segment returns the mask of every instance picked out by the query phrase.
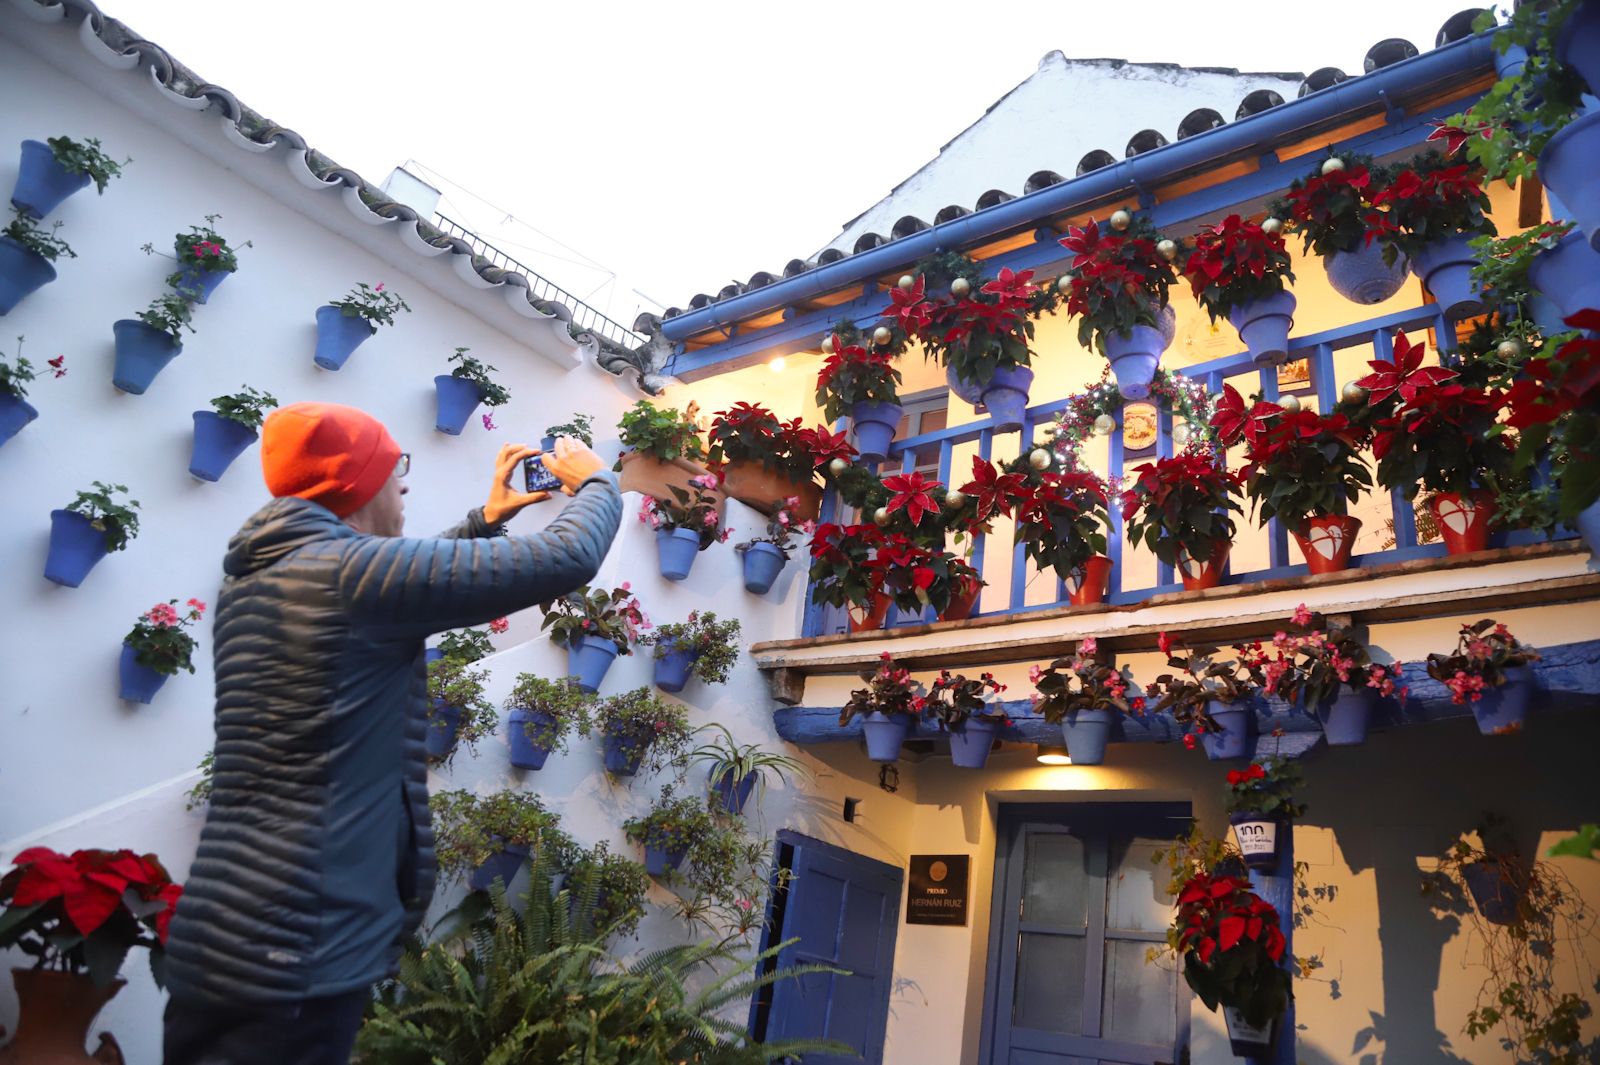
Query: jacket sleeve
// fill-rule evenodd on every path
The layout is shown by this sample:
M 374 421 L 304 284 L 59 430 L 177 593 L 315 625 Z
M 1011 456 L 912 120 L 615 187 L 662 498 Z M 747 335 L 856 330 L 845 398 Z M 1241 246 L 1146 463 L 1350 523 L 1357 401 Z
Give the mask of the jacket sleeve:
M 338 586 L 342 602 L 359 623 L 400 635 L 423 635 L 486 622 L 564 594 L 593 580 L 620 525 L 621 500 L 614 475 L 604 470 L 587 479 L 560 515 L 540 532 L 529 535 L 415 538 L 358 537 L 341 559 Z
M 449 539 L 462 539 L 483 538 L 506 535 L 505 525 L 491 525 L 485 520 L 483 507 L 478 507 L 470 511 L 464 521 L 457 525 L 440 533 L 438 538 Z

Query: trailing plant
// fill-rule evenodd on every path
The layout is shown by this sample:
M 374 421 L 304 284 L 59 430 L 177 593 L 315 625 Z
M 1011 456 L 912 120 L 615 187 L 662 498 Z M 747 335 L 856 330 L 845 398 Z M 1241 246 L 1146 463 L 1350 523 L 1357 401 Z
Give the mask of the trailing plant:
M 1330 149 L 1327 157 L 1308 175 L 1293 181 L 1284 199 L 1271 205 L 1270 215 L 1287 221 L 1292 231 L 1302 237 L 1305 251 L 1313 251 L 1324 259 L 1338 253 L 1356 253 L 1368 245 L 1367 217 L 1375 208 L 1372 197 L 1386 186 L 1388 175 L 1384 168 L 1374 168 L 1372 157 L 1356 154 L 1336 153 Z
M 198 644 L 196 639 L 186 631 L 187 627 L 201 621 L 207 604 L 191 597 L 186 603 L 187 611 L 181 615 L 176 608 L 177 598 L 157 604 L 141 616 L 123 642 L 135 650 L 137 663 L 164 675 L 174 675 L 181 669 L 194 673 L 192 654 Z
M 1218 457 L 1205 452 L 1176 455 L 1136 467 L 1134 479 L 1120 497 L 1128 542 L 1143 545 L 1168 565 L 1178 565 L 1181 552 L 1197 562 L 1206 562 L 1231 542 L 1236 528 L 1230 513 L 1243 513 L 1238 500 L 1242 475 L 1219 467 Z
M 1206 310 L 1212 321 L 1227 317 L 1235 308 L 1252 301 L 1267 298 L 1285 290 L 1286 283 L 1294 280 L 1290 257 L 1281 232 L 1266 232 L 1259 223 L 1245 220 L 1237 215 L 1229 215 L 1220 223 L 1202 228 L 1195 238 L 1194 247 L 1183 267 L 1184 276 L 1189 280 L 1194 296 Z
M 538 604 L 545 617 L 540 628 L 550 630 L 551 639 L 559 645 L 576 649 L 586 636 L 610 640 L 621 655 L 631 654 L 631 647 L 651 625 L 631 590 L 631 583 L 625 581 L 610 592 L 585 585 L 560 598 Z
M 1493 292 L 1500 302 L 1525 306 L 1533 290 L 1529 277 L 1529 270 L 1535 260 L 1555 247 L 1574 227 L 1573 222 L 1556 220 L 1541 223 L 1503 238 L 1487 235 L 1476 236 L 1469 242 L 1478 261 L 1472 269 L 1472 276 L 1484 290 Z
M 1480 701 L 1484 691 L 1505 685 L 1510 681 L 1508 670 L 1525 667 L 1542 658 L 1538 651 L 1519 642 L 1505 625 L 1484 618 L 1476 623 L 1464 625 L 1459 629 L 1457 646 L 1452 653 L 1429 653 L 1427 660 L 1427 674 L 1450 688 L 1453 703 L 1459 705 Z
M 736 546 L 734 550 L 742 552 L 755 543 L 771 543 L 787 560 L 795 546 L 793 541 L 797 535 L 810 536 L 816 529 L 816 522 L 809 519 L 799 521 L 794 513 L 799 504 L 798 496 L 786 497 L 768 522 L 765 534 L 756 536 Z
M 154 299 L 146 310 L 137 313 L 136 318 L 155 330 L 165 333 L 176 343 L 181 342 L 183 331 L 196 332 L 191 323 L 194 305 L 177 292 L 170 292 Z
M 343 316 L 364 318 L 374 329 L 377 325 L 393 326 L 399 312 L 411 312 L 409 305 L 397 294 L 387 289 L 385 282 L 379 282 L 374 286 L 369 286 L 364 282 L 360 282 L 342 299 L 331 301 L 329 305 L 340 309 Z
M 743 939 L 766 923 L 765 902 L 771 884 L 786 885 L 791 878 L 787 871 L 773 868 L 771 846 L 766 839 L 744 833 L 726 819 L 716 819 L 711 832 L 694 847 L 673 886 L 675 914 L 692 927 L 699 926 L 732 940 Z
M 696 533 L 702 552 L 714 543 L 725 542 L 733 531 L 721 523 L 720 514 L 722 477 L 721 473 L 704 473 L 691 478 L 687 489 L 675 484 L 668 484 L 672 499 L 643 495 L 638 518 L 657 532 L 684 529 Z
M 575 928 L 587 931 L 601 941 L 633 934 L 642 918 L 650 881 L 642 864 L 624 856 L 612 853 L 607 842 L 601 841 L 587 850 L 573 848 L 571 856 L 564 864 L 565 886 L 563 893 L 569 900 L 567 911 L 563 914 Z M 470 1065 L 470 1059 L 461 1061 L 461 1065 Z
M 126 158 L 119 164 L 101 150 L 101 141 L 95 138 L 86 138 L 81 143 L 64 135 L 47 139 L 47 144 L 56 162 L 69 173 L 89 175 L 97 189 L 97 194 L 102 195 L 111 180 L 121 176 L 121 169 L 132 162 L 132 158 Z
M 619 425 L 621 445 L 628 451 L 649 455 L 664 463 L 679 458 L 700 462 L 706 455 L 696 422 L 697 405 L 692 402 L 687 410 L 682 412 L 672 408 L 658 408 L 646 400 L 640 400 L 631 408 L 623 412 Z M 620 458 L 614 468 L 621 470 Z
M 22 353 L 25 337 L 17 336 L 17 351 L 14 362 L 0 355 L 0 393 L 6 393 L 20 400 L 27 398 L 27 388 L 40 374 Z M 64 366 L 64 354 L 46 360 L 54 378 L 64 377 L 67 372 Z
M 891 716 L 900 714 L 919 719 L 926 707 L 926 699 L 922 693 L 920 683 L 912 679 L 909 671 L 896 665 L 890 653 L 884 651 L 880 657 L 880 666 L 874 673 L 866 677 L 867 686 L 853 691 L 849 699 L 841 709 L 839 724 L 847 725 L 853 716 L 879 713 Z
M 1135 688 L 1131 667 L 1118 667 L 1100 657 L 1095 637 L 1082 639 L 1073 656 L 1057 658 L 1042 670 L 1037 664 L 1030 667 L 1029 679 L 1036 689 L 1029 697 L 1034 709 L 1049 723 L 1058 724 L 1077 711 L 1102 710 L 1125 714 L 1142 714 L 1146 708 L 1146 699 L 1141 696 L 1130 696 L 1129 692 Z
M 583 731 L 592 698 L 582 691 L 574 678 L 548 680 L 528 672 L 518 673 L 515 685 L 502 706 L 507 711 L 517 709 L 545 715 L 549 720 L 529 719 L 522 726 L 528 739 L 539 748 L 553 752 L 565 750 L 567 736 L 574 731 Z
M 581 413 L 574 413 L 569 421 L 554 424 L 545 429 L 544 435 L 550 437 L 571 437 L 579 440 L 587 447 L 593 447 L 593 416 Z
M 125 504 L 114 497 L 127 496 L 127 486 L 94 481 L 90 491 L 81 491 L 64 509 L 87 518 L 95 528 L 103 532 L 108 551 L 121 551 L 138 535 L 139 521 L 137 512 L 140 507 L 139 501 L 129 498 Z
M 158 988 L 165 987 L 165 948 L 171 918 L 182 891 L 154 854 L 137 855 L 129 850 L 84 849 L 66 855 L 41 846 L 25 849 L 13 859 L 13 868 L 0 879 L 0 950 L 14 947 L 34 959 L 34 970 L 88 975 L 97 987 L 107 987 L 117 978 L 129 950 L 137 946 L 148 949 L 151 973 Z
M 480 796 L 460 789 L 437 792 L 428 798 L 435 838 L 434 851 L 440 875 L 445 879 L 464 880 L 495 855 L 510 846 L 527 848 L 530 854 L 555 859 L 573 847 L 570 839 L 560 828 L 560 816 L 546 808 L 536 794 L 507 789 Z
M 1159 675 L 1148 687 L 1149 694 L 1159 696 L 1155 711 L 1170 711 L 1179 725 L 1194 725 L 1199 733 L 1221 731 L 1206 707 L 1212 702 L 1231 704 L 1250 699 L 1255 689 L 1255 683 L 1248 670 L 1236 659 L 1216 659 L 1219 649 L 1214 647 L 1187 649 L 1180 655 L 1174 653 L 1174 640 L 1163 631 L 1158 636 L 1158 650 L 1167 657 L 1167 666 L 1176 672 Z M 1184 740 L 1186 746 L 1193 747 L 1193 733 L 1188 733 Z
M 962 674 L 952 674 L 947 670 L 942 670 L 928 687 L 925 705 L 926 714 L 937 722 L 944 731 L 960 730 L 969 719 L 975 718 L 1003 725 L 1009 724 L 1009 718 L 999 703 L 999 697 L 1008 687 L 998 682 L 991 672 L 982 672 L 975 678 L 969 678 Z
M 450 707 L 458 709 L 461 714 L 455 742 L 446 753 L 431 760 L 436 764 L 448 765 L 463 744 L 475 751 L 478 742 L 493 735 L 498 728 L 499 720 L 497 710 L 484 694 L 488 673 L 471 667 L 470 662 L 444 657 L 429 663 L 427 667 L 427 693 L 433 708 Z M 432 711 L 428 716 L 428 728 L 435 728 Z
M 1458 236 L 1494 235 L 1497 230 L 1488 215 L 1490 203 L 1478 177 L 1467 163 L 1455 164 L 1436 151 L 1428 151 L 1391 170 L 1386 185 L 1373 195 L 1374 210 L 1368 213 L 1369 240 L 1381 241 L 1385 262 L 1392 264 L 1402 252 L 1413 260 L 1417 254 L 1436 242 Z
M 680 853 L 691 852 L 715 831 L 715 826 L 704 797 L 674 797 L 672 788 L 669 784 L 653 803 L 647 814 L 624 821 L 622 827 L 627 838 L 642 845 Z
M 481 402 L 490 408 L 504 405 L 510 401 L 510 393 L 488 375 L 497 369 L 468 354 L 470 348 L 458 346 L 446 362 L 459 364 L 449 372 L 452 377 L 472 382 L 479 390 Z
M 240 392 L 213 398 L 210 402 L 218 415 L 253 430 L 259 430 L 268 410 L 278 407 L 278 400 L 269 393 L 259 391 L 246 384 Z
M 1559 346 L 1549 345 L 1526 364 L 1525 373 L 1506 394 L 1507 417 L 1504 425 L 1521 432 L 1514 467 L 1525 471 L 1547 453 L 1565 459 L 1554 472 L 1559 485 L 1557 517 L 1568 524 L 1600 498 L 1600 337 L 1600 310 L 1590 308 L 1568 318 L 1565 323 L 1590 334 L 1571 337 Z
M 1104 229 L 1092 219 L 1082 227 L 1069 227 L 1067 235 L 1058 242 L 1074 255 L 1059 284 L 1067 286 L 1067 316 L 1078 319 L 1078 340 L 1086 348 L 1104 354 L 1107 335 L 1130 336 L 1133 326 L 1157 327 L 1159 312 L 1169 304 L 1169 289 L 1178 279 L 1172 261 L 1177 253 L 1174 245 L 1157 232 L 1146 215 L 1136 215 L 1127 230 Z M 1173 252 L 1170 257 L 1161 250 L 1164 246 Z
M 593 729 L 604 736 L 630 739 L 646 747 L 644 765 L 657 771 L 681 762 L 692 739 L 686 708 L 681 704 L 664 700 L 649 687 L 641 687 L 631 691 L 595 701 L 587 718 L 579 726 L 579 733 L 587 737 Z
M 503 633 L 510 627 L 506 619 L 502 618 L 490 622 L 485 629 L 467 628 L 449 631 L 442 636 L 437 648 L 444 657 L 463 663 L 472 663 L 480 660 L 495 652 L 490 635 Z
M 758 744 L 738 744 L 727 727 L 717 722 L 711 722 L 695 730 L 695 735 L 705 732 L 718 733 L 712 740 L 693 749 L 687 755 L 687 767 L 706 765 L 709 782 L 714 788 L 726 780 L 733 788 L 752 775 L 756 778 L 755 795 L 758 806 L 765 793 L 768 775 L 787 783 L 789 773 L 809 777 L 811 772 L 804 763 L 793 757 L 764 749 Z
M 1288 821 L 1303 817 L 1306 807 L 1295 801 L 1295 793 L 1304 785 L 1303 774 L 1295 759 L 1270 758 L 1262 762 L 1253 762 L 1246 770 L 1229 770 L 1226 777 L 1228 790 L 1227 813 L 1254 813 L 1264 818 Z
M 782 423 L 768 408 L 740 401 L 728 409 L 715 413 L 708 433 L 710 461 L 717 464 L 738 461 L 756 462 L 766 469 L 803 483 L 810 482 L 815 468 L 820 464 L 809 445 L 814 437 L 807 437 L 800 418 Z
M 1325 631 L 1312 630 L 1313 616 L 1303 603 L 1299 605 L 1292 620 L 1302 633 L 1277 632 L 1267 648 L 1260 641 L 1233 647 L 1255 684 L 1267 695 L 1275 695 L 1310 712 L 1338 697 L 1342 685 L 1353 691 L 1372 688 L 1380 697 L 1394 697 L 1404 702 L 1409 690 L 1399 684 L 1403 676 L 1402 663 L 1375 664 L 1364 641 L 1357 637 L 1354 628 L 1329 623 Z
M 215 751 L 208 751 L 196 766 L 201 775 L 193 787 L 185 795 L 187 812 L 209 803 L 212 793 L 215 768 Z
M 860 402 L 899 403 L 898 387 L 903 379 L 889 352 L 846 342 L 835 334 L 830 336 L 831 348 L 817 377 L 815 400 L 825 420 L 831 422 L 851 415 L 854 404 Z
M 214 223 L 221 218 L 220 214 L 205 215 L 204 225 L 190 227 L 188 231 L 175 235 L 173 244 L 180 267 L 197 266 L 204 272 L 235 272 L 238 268 L 237 251 L 214 229 Z M 175 274 L 169 283 L 178 288 L 179 275 Z M 252 247 L 252 241 L 245 240 L 240 247 Z M 147 254 L 154 250 L 150 244 L 143 247 Z
M 708 685 L 725 683 L 738 659 L 741 624 L 737 618 L 719 622 L 715 613 L 692 611 L 685 622 L 663 624 L 642 638 L 639 642 L 654 645 L 654 658 L 661 659 L 675 652 L 689 652 L 693 657 L 692 675 Z
M 0 231 L 0 235 L 16 243 L 26 250 L 51 262 L 55 262 L 63 255 L 69 258 L 77 258 L 76 254 L 66 242 L 56 235 L 64 223 L 58 219 L 46 230 L 27 212 L 20 209 L 13 209 L 13 220 Z

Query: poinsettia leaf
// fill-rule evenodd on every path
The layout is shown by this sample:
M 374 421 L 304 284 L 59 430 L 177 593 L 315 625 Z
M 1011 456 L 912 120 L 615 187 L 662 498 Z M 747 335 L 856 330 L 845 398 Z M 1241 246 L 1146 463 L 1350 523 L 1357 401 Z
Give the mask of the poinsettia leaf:
M 43 901 L 25 906 L 13 906 L 0 913 L 0 946 L 9 945 L 8 934 L 14 929 L 20 926 L 40 910 L 47 903 Z
M 106 935 L 98 935 L 87 938 L 83 945 L 83 952 L 89 975 L 97 987 L 105 988 L 116 979 L 132 943 L 128 938 Z

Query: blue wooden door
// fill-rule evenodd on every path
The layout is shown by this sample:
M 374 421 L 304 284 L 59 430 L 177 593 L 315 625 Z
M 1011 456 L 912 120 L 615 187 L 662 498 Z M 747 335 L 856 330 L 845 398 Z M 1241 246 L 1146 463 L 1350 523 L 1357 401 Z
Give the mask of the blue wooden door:
M 1163 1065 L 1186 1060 L 1187 999 L 1173 966 L 1146 963 L 1146 950 L 1163 942 L 1171 911 L 1164 868 L 1152 863 L 1152 854 L 1188 829 L 1187 804 L 1080 805 L 1003 807 L 997 853 L 988 992 L 982 1060 L 989 1065 Z
M 779 967 L 823 963 L 846 971 L 842 974 L 816 974 L 775 984 L 766 1003 L 756 1003 L 755 1035 L 769 1039 L 820 1038 L 834 1040 L 853 1048 L 853 1054 L 806 1054 L 806 1065 L 838 1065 L 881 1062 L 890 1000 L 894 947 L 899 918 L 903 874 L 900 869 L 794 833 L 779 832 L 779 859 L 792 873 L 775 906 L 766 941 L 773 944 L 795 939 L 778 956 Z

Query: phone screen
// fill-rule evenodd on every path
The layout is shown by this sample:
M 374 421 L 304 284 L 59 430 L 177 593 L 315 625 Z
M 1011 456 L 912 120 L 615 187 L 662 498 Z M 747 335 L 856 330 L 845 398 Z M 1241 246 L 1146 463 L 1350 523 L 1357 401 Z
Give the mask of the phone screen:
M 532 456 L 523 460 L 526 488 L 528 492 L 546 491 L 555 492 L 560 490 L 561 482 L 545 465 L 539 456 Z

